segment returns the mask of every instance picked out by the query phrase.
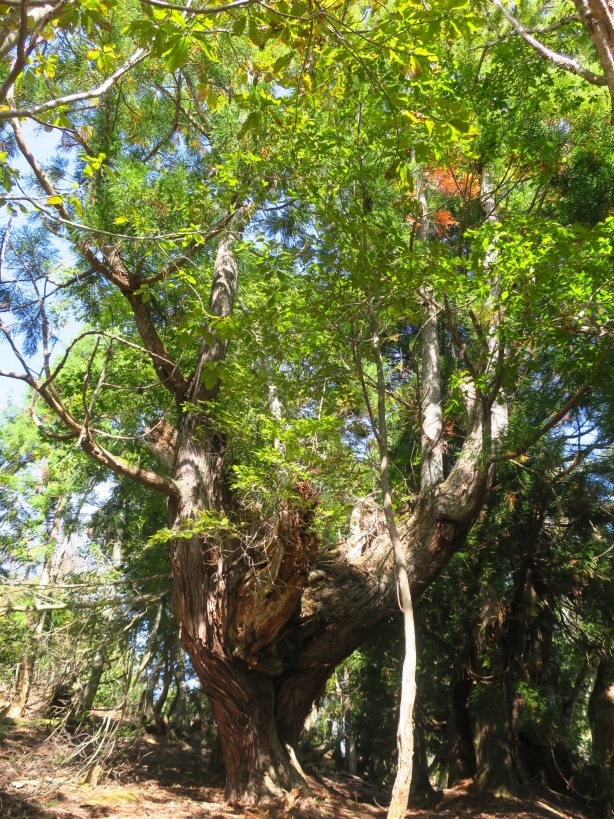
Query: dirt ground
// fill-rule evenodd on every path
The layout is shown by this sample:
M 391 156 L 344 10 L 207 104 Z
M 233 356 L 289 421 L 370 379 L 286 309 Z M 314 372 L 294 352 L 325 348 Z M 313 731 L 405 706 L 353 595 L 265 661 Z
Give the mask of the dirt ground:
M 21 722 L 0 724 L 0 819 L 101 819 L 105 817 L 144 819 L 219 819 L 231 817 L 330 819 L 360 817 L 385 819 L 387 794 L 363 783 L 360 779 L 334 771 L 314 773 L 309 779 L 310 793 L 293 792 L 281 803 L 258 809 L 243 808 L 225 804 L 223 797 L 223 781 L 207 773 L 202 751 L 193 743 L 146 735 L 117 741 L 112 761 L 89 771 L 90 785 L 85 782 L 87 772 L 77 758 L 67 762 L 71 747 L 66 735 L 54 735 L 45 724 Z M 546 791 L 532 793 L 521 799 L 473 795 L 469 782 L 463 787 L 443 791 L 431 807 L 407 811 L 407 816 L 422 819 L 445 817 L 457 819 L 556 819 L 593 819 L 592 815 L 580 806 Z

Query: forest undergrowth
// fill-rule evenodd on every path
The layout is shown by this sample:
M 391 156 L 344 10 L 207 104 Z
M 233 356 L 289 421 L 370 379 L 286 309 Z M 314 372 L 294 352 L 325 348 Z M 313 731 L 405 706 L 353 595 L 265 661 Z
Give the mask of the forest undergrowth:
M 82 755 L 74 753 L 83 743 L 83 731 L 58 731 L 52 721 L 36 719 L 5 720 L 0 725 L 0 819 L 100 819 L 104 817 L 125 817 L 167 819 L 241 817 L 327 819 L 357 817 L 385 817 L 389 794 L 358 778 L 333 768 L 326 760 L 307 771 L 310 793 L 297 788 L 283 799 L 254 809 L 225 803 L 222 774 L 210 772 L 210 750 L 202 745 L 202 736 L 196 732 L 184 738 L 150 734 L 141 729 L 125 729 L 118 738 L 112 755 L 103 766 L 84 768 Z M 422 819 L 441 816 L 463 819 L 527 819 L 531 818 L 590 819 L 594 815 L 577 803 L 538 786 L 520 797 L 478 794 L 473 791 L 471 780 L 464 780 L 452 788 L 438 791 L 432 804 L 408 810 L 407 816 Z

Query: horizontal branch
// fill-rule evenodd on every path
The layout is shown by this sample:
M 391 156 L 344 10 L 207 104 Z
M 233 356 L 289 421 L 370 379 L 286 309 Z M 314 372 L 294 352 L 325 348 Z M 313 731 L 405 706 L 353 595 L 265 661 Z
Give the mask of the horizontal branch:
M 25 382 L 30 384 L 30 380 L 28 376 L 10 371 L 0 370 L 0 377 L 4 377 Z
M 167 496 L 176 497 L 179 491 L 177 484 L 170 478 L 159 474 L 151 470 L 132 464 L 119 456 L 113 454 L 104 448 L 84 429 L 84 434 L 80 444 L 82 449 L 98 462 L 117 474 L 134 480 L 142 485 L 155 490 Z
M 533 35 L 539 35 L 551 33 L 558 30 L 571 23 L 581 23 L 580 15 L 577 13 L 567 15 L 551 24 L 542 27 L 530 28 L 525 29 L 526 33 Z M 482 46 L 475 47 L 480 49 L 485 48 L 491 48 L 505 41 L 510 38 L 519 34 L 518 30 L 514 30 L 503 35 L 497 39 L 489 42 Z
M 103 608 L 111 606 L 146 604 L 146 605 L 163 600 L 169 595 L 169 591 L 161 594 L 152 594 L 140 595 L 129 598 L 122 597 L 93 601 L 80 601 L 22 604 L 17 604 L 7 603 L 0 606 L 0 615 L 21 612 L 44 612 L 49 611 L 78 609 L 79 610 Z
M 194 14 L 210 16 L 219 14 L 223 12 L 232 11 L 254 5 L 259 5 L 258 0 L 236 0 L 233 2 L 217 6 L 194 7 L 164 2 L 164 0 L 140 0 L 145 4 L 159 8 L 169 9 Z
M 524 447 L 504 454 L 493 459 L 495 461 L 502 461 L 514 459 L 523 454 L 566 417 L 569 412 L 577 407 L 581 400 L 591 389 L 591 385 L 586 383 L 581 386 L 579 390 L 571 396 L 561 409 L 551 415 L 549 419 L 545 422 Z
M 90 582 L 72 583 L 40 583 L 35 580 L 27 581 L 14 581 L 0 584 L 0 588 L 11 588 L 34 589 L 38 592 L 44 589 L 57 589 L 97 588 L 120 585 L 134 585 L 138 583 L 143 583 L 155 580 L 165 579 L 170 580 L 171 574 L 164 573 L 134 578 L 127 578 L 112 580 L 104 580 L 98 579 Z
M 91 99 L 102 96 L 107 91 L 124 75 L 151 53 L 139 47 L 127 61 L 100 85 L 88 91 L 80 92 L 51 100 L 29 108 L 20 108 L 0 107 L 0 120 L 6 120 L 16 118 L 25 118 L 35 116 L 60 107 L 69 105 L 73 103 Z
M 77 437 L 77 445 L 95 460 L 115 473 L 135 481 L 148 488 L 152 489 L 170 497 L 176 497 L 178 493 L 177 484 L 170 478 L 131 463 L 123 458 L 108 451 L 97 442 L 93 436 L 91 430 L 87 425 L 80 422 L 67 410 L 51 384 L 45 386 L 32 375 L 20 379 L 30 385 L 64 425 L 73 433 L 59 440 L 67 440 L 73 437 Z M 57 437 L 57 433 L 52 433 L 52 437 Z
M 535 38 L 529 32 L 504 6 L 501 0 L 491 0 L 492 4 L 499 9 L 507 21 L 522 38 L 528 44 L 542 57 L 562 69 L 581 77 L 593 85 L 606 86 L 607 82 L 605 76 L 596 74 L 580 65 L 577 61 L 552 50 Z

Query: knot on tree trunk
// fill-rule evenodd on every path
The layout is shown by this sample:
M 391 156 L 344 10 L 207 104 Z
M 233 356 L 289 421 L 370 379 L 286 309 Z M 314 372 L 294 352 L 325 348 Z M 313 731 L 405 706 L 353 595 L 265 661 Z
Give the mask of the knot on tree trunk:
M 262 527 L 260 539 L 250 546 L 246 556 L 250 567 L 236 587 L 232 609 L 232 623 L 228 631 L 235 648 L 235 654 L 242 657 L 250 668 L 271 675 L 279 674 L 283 669 L 282 653 L 286 653 L 287 647 L 282 651 L 279 638 L 283 628 L 298 611 L 301 595 L 317 556 L 318 539 L 312 529 L 315 509 L 319 501 L 318 490 L 308 482 L 301 482 L 294 485 L 292 494 L 282 505 L 275 520 L 267 527 Z
M 386 524 L 383 510 L 379 508 L 373 499 L 367 498 L 358 502 L 353 508 L 350 519 L 350 530 L 349 535 L 341 544 L 341 551 L 347 558 L 350 563 L 364 555 L 375 540 L 382 537 L 388 540 Z
M 172 468 L 175 459 L 175 455 L 177 440 L 177 428 L 163 418 L 152 422 L 146 438 L 144 441 L 145 445 L 168 469 Z

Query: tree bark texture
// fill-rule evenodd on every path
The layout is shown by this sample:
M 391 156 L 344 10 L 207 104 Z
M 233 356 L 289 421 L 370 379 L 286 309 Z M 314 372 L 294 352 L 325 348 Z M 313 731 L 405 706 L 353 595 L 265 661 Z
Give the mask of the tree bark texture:
M 589 718 L 591 729 L 594 757 L 600 767 L 602 775 L 602 785 L 605 791 L 607 803 L 607 817 L 614 817 L 614 657 L 611 653 L 602 659 L 599 665 L 593 689 L 589 701 Z
M 423 714 L 419 704 L 419 694 L 415 705 L 414 730 L 414 755 L 412 769 L 412 775 L 410 793 L 410 800 L 420 804 L 426 803 L 435 793 L 429 777 L 429 769 L 425 736 Z
M 530 753 L 530 743 L 522 738 L 518 723 L 523 701 L 518 689 L 520 682 L 536 689 L 548 667 L 554 622 L 548 586 L 536 569 L 535 558 L 543 517 L 539 512 L 534 520 L 529 520 L 526 530 L 526 553 L 513 571 L 514 583 L 510 599 L 505 605 L 499 600 L 496 590 L 488 585 L 483 591 L 482 610 L 476 638 L 477 657 L 489 658 L 487 669 L 479 668 L 477 673 L 484 671 L 485 679 L 476 684 L 472 701 L 477 767 L 475 781 L 482 790 L 504 790 L 512 792 L 522 787 L 528 772 L 533 777 L 541 773 L 552 786 L 565 787 L 565 780 L 552 781 L 546 764 L 553 751 L 550 738 L 545 737 L 538 753 Z
M 469 699 L 473 685 L 472 681 L 466 672 L 457 672 L 453 675 L 450 685 L 448 700 L 448 711 L 446 729 L 446 733 L 448 749 L 448 787 L 452 787 L 461 780 L 474 777 L 476 770 L 476 763 L 473 736 L 473 729 L 469 707 Z
M 516 793 L 521 782 L 518 776 L 518 771 L 514 740 L 514 727 L 512 721 L 510 704 L 505 692 L 498 687 L 490 687 L 484 686 L 473 704 L 473 729 L 476 757 L 476 771 L 474 782 L 479 791 L 486 791 L 504 795 Z
M 102 643 L 98 648 L 94 656 L 88 680 L 84 689 L 81 701 L 78 706 L 78 710 L 88 714 L 92 708 L 100 685 L 107 661 L 105 646 Z

